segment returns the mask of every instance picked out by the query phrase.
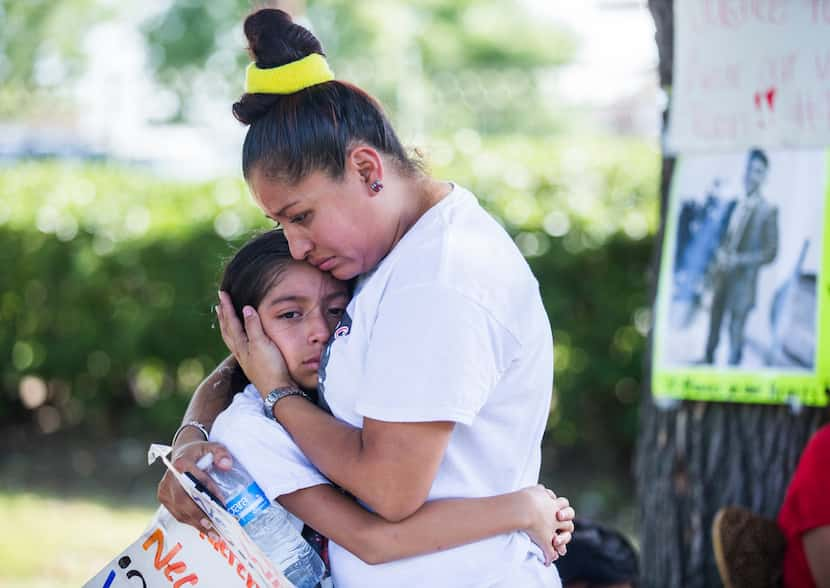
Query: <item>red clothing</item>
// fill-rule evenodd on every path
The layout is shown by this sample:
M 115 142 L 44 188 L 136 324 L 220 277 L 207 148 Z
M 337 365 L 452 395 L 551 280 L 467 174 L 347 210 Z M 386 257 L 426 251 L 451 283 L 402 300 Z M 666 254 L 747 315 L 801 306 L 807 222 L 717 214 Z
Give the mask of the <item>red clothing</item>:
M 815 588 L 815 583 L 808 566 L 803 546 L 802 537 L 807 531 L 820 527 L 830 525 L 830 500 L 826 499 L 830 491 L 830 425 L 825 425 L 814 434 L 803 452 L 796 470 L 788 488 L 784 502 L 778 517 L 778 523 L 788 540 L 784 562 L 784 585 L 788 588 Z

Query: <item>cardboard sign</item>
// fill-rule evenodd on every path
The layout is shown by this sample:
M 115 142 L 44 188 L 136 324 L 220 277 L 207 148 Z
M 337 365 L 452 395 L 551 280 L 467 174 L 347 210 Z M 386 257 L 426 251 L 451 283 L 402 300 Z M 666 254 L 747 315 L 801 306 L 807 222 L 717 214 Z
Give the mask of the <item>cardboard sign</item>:
M 178 522 L 161 506 L 149 525 L 136 541 L 122 551 L 94 577 L 85 584 L 85 588 L 150 587 L 163 587 L 178 588 L 185 586 L 259 588 L 292 587 L 290 583 L 273 569 L 270 580 L 263 575 L 261 565 L 252 565 L 250 555 L 243 557 L 231 547 L 223 537 L 216 542 L 192 527 Z
M 827 389 L 830 379 L 830 243 L 825 231 L 830 225 L 830 191 L 828 185 L 828 155 L 825 151 L 749 151 L 709 156 L 688 156 L 679 160 L 673 176 L 662 258 L 654 332 L 653 395 L 696 400 L 822 406 L 828 403 Z
M 765 148 L 824 147 L 830 144 L 830 0 L 676 0 L 674 4 L 675 34 L 672 100 L 666 148 L 675 153 L 738 151 L 756 146 Z
M 187 585 L 222 588 L 293 588 L 293 584 L 276 568 L 231 515 L 207 495 L 197 490 L 194 483 L 175 469 L 166 457 L 171 448 L 161 445 L 152 445 L 148 454 L 149 462 L 161 458 L 169 470 L 211 521 L 220 538 L 217 542 L 188 525 L 179 522 L 163 507 L 159 508 L 149 525 L 138 539 L 120 553 L 86 584 L 83 588 L 152 587 L 180 588 Z

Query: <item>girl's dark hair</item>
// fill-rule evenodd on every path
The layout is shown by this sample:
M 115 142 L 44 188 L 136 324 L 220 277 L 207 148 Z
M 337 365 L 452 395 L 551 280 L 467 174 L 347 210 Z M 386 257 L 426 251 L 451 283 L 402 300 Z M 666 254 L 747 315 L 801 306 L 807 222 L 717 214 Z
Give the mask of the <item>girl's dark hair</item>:
M 247 305 L 257 308 L 266 294 L 277 282 L 287 266 L 292 262 L 288 243 L 281 229 L 273 229 L 256 236 L 241 247 L 226 265 L 221 279 L 220 288 L 231 296 L 235 312 L 240 321 L 243 321 L 242 308 Z M 235 392 L 240 391 L 250 382 L 237 365 L 231 377 L 231 389 Z
M 344 174 L 347 150 L 355 143 L 364 143 L 391 157 L 403 174 L 415 174 L 419 168 L 419 164 L 409 158 L 377 101 L 359 88 L 349 83 L 333 80 L 304 89 L 289 95 L 245 94 L 233 106 L 234 117 L 249 127 L 243 146 L 243 174 L 248 180 L 252 170 L 258 166 L 267 176 L 293 185 L 313 171 L 323 171 L 336 180 Z M 324 54 L 321 44 L 311 32 L 294 22 L 286 12 L 276 9 L 261 9 L 248 16 L 244 23 L 244 31 L 249 43 L 249 52 L 257 67 L 270 68 L 290 63 L 313 53 Z
M 242 308 L 247 305 L 256 308 L 292 260 L 287 239 L 281 229 L 272 229 L 255 237 L 243 245 L 230 260 L 225 267 L 221 282 L 220 289 L 228 293 L 232 298 L 234 309 L 239 319 L 243 321 Z

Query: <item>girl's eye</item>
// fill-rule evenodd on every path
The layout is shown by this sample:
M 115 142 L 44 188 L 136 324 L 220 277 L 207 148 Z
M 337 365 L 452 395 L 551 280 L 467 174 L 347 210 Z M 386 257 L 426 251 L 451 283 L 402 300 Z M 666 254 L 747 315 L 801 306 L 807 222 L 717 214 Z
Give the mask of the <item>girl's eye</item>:
M 291 319 L 299 318 L 300 314 L 298 311 L 290 311 L 279 314 L 277 318 L 290 320 Z
M 304 212 L 298 214 L 291 217 L 290 222 L 294 224 L 298 224 L 304 222 L 310 214 L 308 212 Z
M 343 314 L 345 309 L 343 308 L 331 308 L 330 307 L 329 312 L 331 315 L 340 318 Z

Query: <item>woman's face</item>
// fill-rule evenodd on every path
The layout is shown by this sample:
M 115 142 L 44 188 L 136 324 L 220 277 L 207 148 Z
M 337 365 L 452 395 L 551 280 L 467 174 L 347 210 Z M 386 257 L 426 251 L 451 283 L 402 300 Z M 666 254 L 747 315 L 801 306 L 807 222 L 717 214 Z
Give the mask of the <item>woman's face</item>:
M 366 183 L 358 173 L 347 171 L 341 181 L 335 181 L 323 172 L 314 172 L 295 185 L 290 185 L 268 178 L 255 167 L 248 181 L 255 201 L 268 217 L 280 223 L 288 240 L 292 257 L 297 260 L 304 260 L 341 280 L 350 279 L 373 268 L 386 253 L 382 244 L 385 240 L 382 224 L 376 220 L 377 209 Z
M 273 287 L 266 293 L 257 309 L 265 334 L 275 343 L 284 357 L 290 376 L 302 388 L 311 390 L 317 387 L 317 374 L 323 349 L 349 301 L 349 292 L 346 284 L 304 262 L 291 262 L 284 270 Z

